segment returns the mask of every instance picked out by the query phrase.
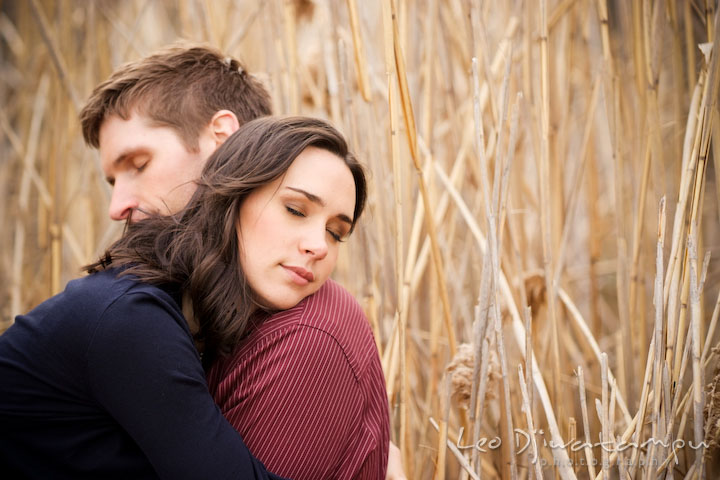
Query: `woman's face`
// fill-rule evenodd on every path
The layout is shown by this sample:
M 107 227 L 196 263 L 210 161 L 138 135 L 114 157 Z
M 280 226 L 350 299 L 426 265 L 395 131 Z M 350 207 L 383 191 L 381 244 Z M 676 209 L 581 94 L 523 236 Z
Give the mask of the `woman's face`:
M 314 147 L 307 147 L 293 162 L 284 176 L 252 192 L 240 207 L 238 231 L 241 265 L 251 288 L 263 306 L 270 309 L 283 310 L 294 306 L 307 296 L 317 291 L 327 279 L 335 267 L 340 241 L 346 237 L 351 229 L 355 204 L 355 183 L 351 172 L 342 159 L 329 151 Z

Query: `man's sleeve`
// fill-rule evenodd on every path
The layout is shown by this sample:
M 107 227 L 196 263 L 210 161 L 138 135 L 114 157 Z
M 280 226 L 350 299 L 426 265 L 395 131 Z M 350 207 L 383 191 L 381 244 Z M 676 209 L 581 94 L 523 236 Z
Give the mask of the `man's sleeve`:
M 184 479 L 213 478 L 278 478 L 267 473 L 261 463 L 250 455 L 240 436 L 224 418 L 208 391 L 203 370 L 197 352 L 181 315 L 166 299 L 146 293 L 126 293 L 105 311 L 98 325 L 87 353 L 87 375 L 93 393 L 97 399 L 137 443 L 161 478 Z
M 228 393 L 221 407 L 226 417 L 242 434 L 250 450 L 270 468 L 279 474 L 296 480 L 336 478 L 346 472 L 349 464 L 355 465 L 352 477 L 357 474 L 364 460 L 377 443 L 368 433 L 363 423 L 364 395 L 343 350 L 334 338 L 326 332 L 307 326 L 294 326 L 267 335 L 258 340 L 254 348 L 229 370 L 221 381 L 223 390 Z

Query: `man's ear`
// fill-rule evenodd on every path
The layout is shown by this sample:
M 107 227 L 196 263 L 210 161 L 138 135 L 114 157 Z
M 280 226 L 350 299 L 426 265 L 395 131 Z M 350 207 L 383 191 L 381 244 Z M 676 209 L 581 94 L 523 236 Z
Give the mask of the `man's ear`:
M 209 126 L 210 132 L 216 143 L 216 147 L 219 146 L 231 135 L 239 128 L 239 121 L 234 113 L 228 110 L 219 110 L 212 116 Z

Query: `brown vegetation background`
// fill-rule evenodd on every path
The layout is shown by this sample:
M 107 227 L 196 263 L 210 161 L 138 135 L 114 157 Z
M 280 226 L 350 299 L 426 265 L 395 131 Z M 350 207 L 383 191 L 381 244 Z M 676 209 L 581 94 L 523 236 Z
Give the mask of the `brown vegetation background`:
M 244 61 L 272 92 L 275 113 L 326 117 L 342 130 L 372 173 L 368 215 L 343 251 L 335 277 L 360 300 L 374 329 L 387 380 L 395 443 L 401 446 L 408 478 L 547 477 L 713 478 L 717 474 L 720 407 L 717 319 L 720 296 L 720 171 L 713 160 L 719 157 L 717 0 L 519 0 L 500 2 L 473 0 L 97 0 L 0 1 L 0 332 L 15 318 L 58 291 L 122 231 L 106 217 L 110 191 L 100 171 L 97 153 L 83 145 L 77 115 L 92 88 L 120 65 L 179 39 L 207 42 Z

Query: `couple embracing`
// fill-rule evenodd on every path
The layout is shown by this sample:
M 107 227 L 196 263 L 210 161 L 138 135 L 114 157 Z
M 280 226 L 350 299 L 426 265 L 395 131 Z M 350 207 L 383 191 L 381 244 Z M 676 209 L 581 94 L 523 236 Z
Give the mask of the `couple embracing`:
M 113 190 L 109 212 L 112 219 L 127 222 L 124 234 L 98 261 L 85 267 L 89 275 L 70 282 L 63 291 L 20 317 L 0 338 L 0 471 L 17 478 L 276 478 L 403 478 L 395 447 L 389 441 L 389 414 L 383 373 L 369 324 L 355 298 L 330 279 L 341 244 L 352 232 L 364 208 L 367 191 L 364 171 L 337 130 L 322 120 L 303 117 L 271 118 L 269 94 L 238 62 L 202 45 L 171 48 L 122 67 L 96 88 L 80 115 L 85 141 L 99 150 L 103 170 Z

